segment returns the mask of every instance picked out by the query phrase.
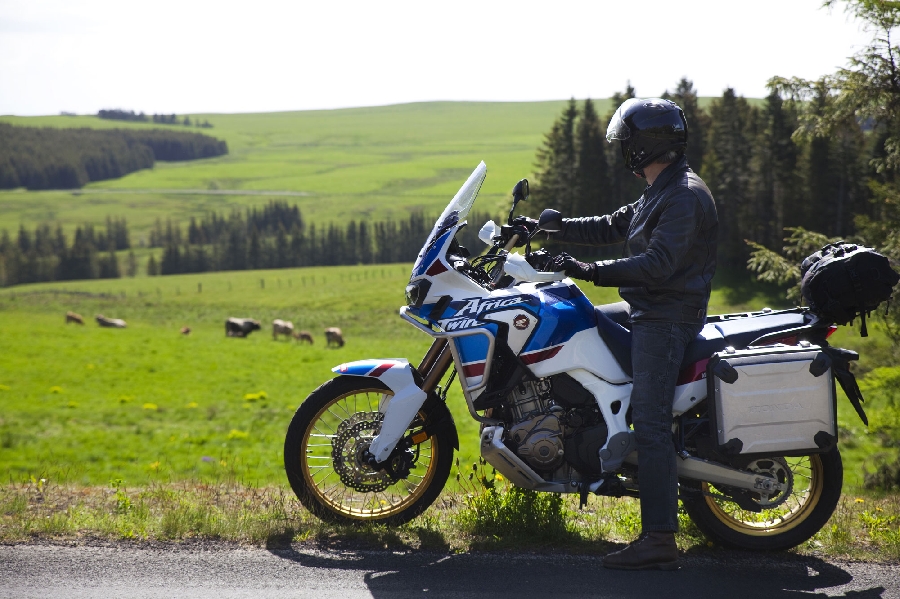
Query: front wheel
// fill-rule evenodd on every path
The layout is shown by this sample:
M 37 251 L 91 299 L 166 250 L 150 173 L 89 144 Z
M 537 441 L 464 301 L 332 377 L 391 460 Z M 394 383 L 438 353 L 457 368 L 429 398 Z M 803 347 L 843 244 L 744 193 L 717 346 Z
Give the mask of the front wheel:
M 784 490 L 773 496 L 756 496 L 752 499 L 762 510 L 758 512 L 742 509 L 709 483 L 686 483 L 692 485 L 682 502 L 689 517 L 708 538 L 724 546 L 739 549 L 766 551 L 785 550 L 803 543 L 817 533 L 827 522 L 833 513 L 840 497 L 843 475 L 842 463 L 838 448 L 834 448 L 828 452 L 800 457 L 781 457 L 757 459 L 749 465 L 748 469 L 776 478 L 784 486 Z
M 427 401 L 408 429 L 416 443 L 397 457 L 404 464 L 399 473 L 372 469 L 364 460 L 365 452 L 382 427 L 379 403 L 391 397 L 391 391 L 377 379 L 346 376 L 335 378 L 319 387 L 300 405 L 289 426 L 284 446 L 284 463 L 290 485 L 303 505 L 321 519 L 333 522 L 354 523 L 376 521 L 390 525 L 402 524 L 418 516 L 437 498 L 448 479 L 452 464 L 455 430 L 447 407 L 437 400 Z

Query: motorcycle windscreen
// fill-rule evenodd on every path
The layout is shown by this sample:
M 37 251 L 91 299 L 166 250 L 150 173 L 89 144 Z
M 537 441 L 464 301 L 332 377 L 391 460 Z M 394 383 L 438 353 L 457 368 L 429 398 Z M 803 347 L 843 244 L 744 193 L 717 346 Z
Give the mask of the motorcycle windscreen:
M 426 242 L 420 251 L 413 268 L 413 274 L 418 271 L 424 257 L 435 243 L 439 239 L 449 230 L 455 227 L 467 217 L 476 199 L 481 186 L 486 176 L 487 168 L 483 160 L 476 168 L 453 198 L 437 220 Z

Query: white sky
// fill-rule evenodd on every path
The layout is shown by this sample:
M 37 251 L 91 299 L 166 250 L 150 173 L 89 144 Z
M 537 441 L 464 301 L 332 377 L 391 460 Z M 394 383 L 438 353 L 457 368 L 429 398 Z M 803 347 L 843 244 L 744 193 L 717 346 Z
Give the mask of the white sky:
M 350 107 L 437 100 L 525 101 L 610 96 L 631 81 L 638 96 L 657 96 L 688 76 L 701 96 L 719 96 L 728 85 L 746 97 L 765 97 L 765 82 L 773 75 L 818 78 L 839 68 L 871 38 L 842 8 L 821 9 L 821 0 L 560 0 L 344 1 L 334 0 L 252 1 L 0 0 L 0 114 L 30 115 L 68 113 L 91 114 L 102 108 L 120 108 L 151 113 L 253 112 Z

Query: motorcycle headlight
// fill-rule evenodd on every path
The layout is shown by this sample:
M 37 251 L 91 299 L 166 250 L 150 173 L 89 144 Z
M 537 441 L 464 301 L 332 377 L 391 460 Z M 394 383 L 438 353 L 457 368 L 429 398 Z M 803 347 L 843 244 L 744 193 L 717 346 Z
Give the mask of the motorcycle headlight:
M 407 305 L 411 307 L 418 308 L 422 305 L 426 297 L 431 286 L 431 281 L 425 280 L 424 279 L 411 284 L 406 287 L 406 297 Z

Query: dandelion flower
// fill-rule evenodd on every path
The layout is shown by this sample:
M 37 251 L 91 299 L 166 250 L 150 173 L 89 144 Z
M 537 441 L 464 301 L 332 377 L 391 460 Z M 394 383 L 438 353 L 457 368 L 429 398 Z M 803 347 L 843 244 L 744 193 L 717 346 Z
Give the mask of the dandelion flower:
M 500 473 L 496 473 L 495 476 L 495 480 L 499 481 L 503 481 L 504 479 L 504 478 Z
M 186 408 L 191 409 L 199 408 L 198 407 L 198 403 L 196 402 L 191 402 L 186 405 Z
M 159 409 L 157 405 L 158 404 L 150 403 L 144 403 L 142 407 L 145 410 L 157 411 Z
M 57 394 L 62 393 L 62 388 L 59 386 L 53 386 L 49 388 L 49 393 L 53 394 Z
M 8 391 L 12 388 L 9 386 L 0 384 L 0 391 Z
M 160 461 L 156 460 L 158 461 L 152 462 L 154 463 L 149 464 L 149 468 L 152 470 L 157 471 L 160 465 Z
M 855 503 L 864 503 L 865 500 L 862 498 L 856 498 L 855 501 Z
M 239 430 L 233 429 L 228 433 L 227 437 L 229 440 L 236 439 L 244 439 L 248 437 L 249 433 Z

